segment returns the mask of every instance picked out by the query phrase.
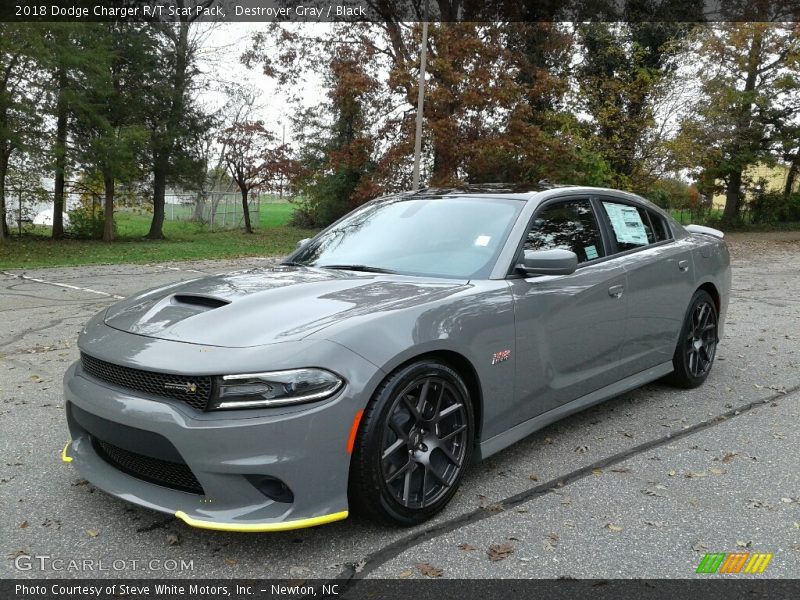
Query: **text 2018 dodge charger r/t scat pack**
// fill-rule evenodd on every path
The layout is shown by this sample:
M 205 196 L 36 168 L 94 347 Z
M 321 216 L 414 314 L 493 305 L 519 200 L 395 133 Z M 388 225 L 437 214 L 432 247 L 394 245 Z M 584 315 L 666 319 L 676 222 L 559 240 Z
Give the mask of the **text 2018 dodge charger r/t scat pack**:
M 66 411 L 72 439 L 62 454 L 86 479 L 107 492 L 134 503 L 173 514 L 192 526 L 243 531 L 269 531 L 310 526 L 345 518 L 351 507 L 378 519 L 404 524 L 418 523 L 440 511 L 453 496 L 471 459 L 487 457 L 555 420 L 663 376 L 686 388 L 700 385 L 710 372 L 724 319 L 731 279 L 727 247 L 716 230 L 679 224 L 653 204 L 634 195 L 607 189 L 555 187 L 526 190 L 495 186 L 409 193 L 379 198 L 359 208 L 299 247 L 281 265 L 185 282 L 148 291 L 115 304 L 88 322 L 79 339 L 81 359 L 65 373 Z

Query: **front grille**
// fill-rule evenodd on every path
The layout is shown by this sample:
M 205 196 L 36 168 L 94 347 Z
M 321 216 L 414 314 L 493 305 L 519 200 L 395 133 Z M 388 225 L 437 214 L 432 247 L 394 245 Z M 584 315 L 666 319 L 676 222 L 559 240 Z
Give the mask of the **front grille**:
M 81 359 L 83 370 L 92 377 L 119 387 L 137 391 L 152 395 L 180 400 L 198 410 L 205 410 L 212 393 L 212 378 L 207 376 L 186 376 L 146 371 L 117 365 L 103 361 L 81 352 Z
M 203 488 L 187 465 L 162 460 L 146 456 L 126 450 L 93 437 L 95 448 L 99 455 L 113 466 L 137 478 L 166 487 L 196 494 L 204 495 Z

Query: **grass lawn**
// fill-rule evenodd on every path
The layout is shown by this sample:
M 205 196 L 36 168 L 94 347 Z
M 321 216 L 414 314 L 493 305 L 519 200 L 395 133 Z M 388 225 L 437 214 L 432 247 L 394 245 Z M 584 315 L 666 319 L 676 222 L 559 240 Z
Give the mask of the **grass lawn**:
M 154 241 L 142 239 L 149 229 L 151 217 L 149 213 L 119 211 L 116 216 L 117 228 L 117 240 L 110 244 L 93 240 L 75 240 L 71 239 L 56 241 L 49 239 L 50 228 L 41 227 L 21 237 L 14 237 L 7 243 L 0 245 L 0 268 L 18 268 L 94 264 L 143 263 L 182 260 L 284 255 L 293 250 L 297 241 L 313 235 L 316 231 L 293 228 L 287 225 L 294 208 L 292 204 L 262 204 L 260 211 L 260 225 L 252 235 L 245 234 L 243 230 L 211 232 L 195 223 L 168 220 L 164 225 L 166 240 Z

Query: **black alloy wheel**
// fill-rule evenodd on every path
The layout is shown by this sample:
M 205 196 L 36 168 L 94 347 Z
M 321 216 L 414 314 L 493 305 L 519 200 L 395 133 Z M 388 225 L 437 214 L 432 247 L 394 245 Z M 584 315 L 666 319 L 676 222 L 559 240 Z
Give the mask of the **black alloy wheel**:
M 718 339 L 718 315 L 715 302 L 705 290 L 698 290 L 693 296 L 688 309 L 673 360 L 674 371 L 670 378 L 676 385 L 686 388 L 694 388 L 702 384 L 708 376 L 714 361 Z
M 461 376 L 447 365 L 437 362 L 418 362 L 405 367 L 388 378 L 379 389 L 363 416 L 352 463 L 350 492 L 351 502 L 373 516 L 399 524 L 412 525 L 426 520 L 443 508 L 455 493 L 470 459 L 474 435 L 473 412 L 469 394 Z

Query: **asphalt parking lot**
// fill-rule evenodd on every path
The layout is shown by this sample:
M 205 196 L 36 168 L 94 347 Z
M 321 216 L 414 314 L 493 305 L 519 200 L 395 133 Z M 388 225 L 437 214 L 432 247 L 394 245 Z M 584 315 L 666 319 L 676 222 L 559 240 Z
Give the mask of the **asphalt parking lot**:
M 357 517 L 313 529 L 271 534 L 240 534 L 194 530 L 171 516 L 128 505 L 93 488 L 58 457 L 68 437 L 60 388 L 63 371 L 78 356 L 75 340 L 83 323 L 107 304 L 146 287 L 230 270 L 267 265 L 271 259 L 0 271 L 0 497 L 3 552 L 2 577 L 153 577 L 320 578 L 513 577 L 690 578 L 706 552 L 766 552 L 775 554 L 762 577 L 800 578 L 800 235 L 751 235 L 730 237 L 735 273 L 730 307 L 714 370 L 703 388 L 686 392 L 655 383 L 562 421 L 471 468 L 460 491 L 447 510 L 431 523 L 409 530 L 378 527 Z M 121 570 L 58 571 L 51 568 L 20 570 L 16 557 L 29 555 L 123 566 Z M 167 570 L 168 560 L 189 563 L 192 568 Z

